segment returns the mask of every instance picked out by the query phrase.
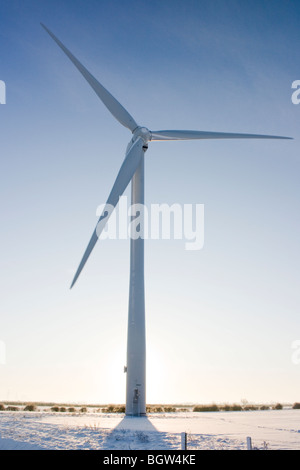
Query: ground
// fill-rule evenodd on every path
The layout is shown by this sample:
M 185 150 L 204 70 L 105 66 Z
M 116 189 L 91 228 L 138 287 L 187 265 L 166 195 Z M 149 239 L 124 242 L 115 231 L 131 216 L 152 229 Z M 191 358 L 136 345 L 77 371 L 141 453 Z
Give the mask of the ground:
M 253 446 L 259 449 L 279 450 L 300 449 L 300 410 L 283 410 L 220 412 L 205 412 L 155 413 L 143 418 L 126 417 L 122 414 L 115 414 L 91 412 L 83 413 L 62 413 L 43 411 L 36 412 L 10 411 L 0 411 L 0 450 L 61 449 L 142 450 L 176 450 L 181 448 L 181 432 L 187 432 L 187 449 L 194 450 L 246 449 L 247 436 L 251 437 Z

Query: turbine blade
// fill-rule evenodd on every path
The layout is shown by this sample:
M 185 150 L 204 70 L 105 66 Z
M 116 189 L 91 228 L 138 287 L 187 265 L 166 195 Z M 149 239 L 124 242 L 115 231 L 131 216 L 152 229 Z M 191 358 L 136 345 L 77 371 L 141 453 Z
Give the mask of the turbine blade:
M 246 139 L 250 138 L 255 139 L 293 139 L 288 137 L 268 135 L 250 134 L 233 133 L 215 132 L 197 131 L 187 130 L 162 130 L 160 131 L 151 131 L 152 141 L 177 140 L 209 139 Z
M 124 126 L 133 131 L 138 125 L 130 114 L 96 79 L 74 56 L 61 42 L 45 25 L 41 23 L 41 25 L 52 38 L 69 58 L 83 76 L 94 90 L 103 103 L 115 118 Z
M 71 285 L 72 288 L 81 272 L 95 245 L 109 219 L 110 215 L 117 204 L 121 195 L 122 195 L 132 178 L 140 163 L 143 153 L 143 140 L 139 137 L 128 151 L 123 162 L 111 191 L 104 209 L 99 219 L 96 227 L 77 270 Z

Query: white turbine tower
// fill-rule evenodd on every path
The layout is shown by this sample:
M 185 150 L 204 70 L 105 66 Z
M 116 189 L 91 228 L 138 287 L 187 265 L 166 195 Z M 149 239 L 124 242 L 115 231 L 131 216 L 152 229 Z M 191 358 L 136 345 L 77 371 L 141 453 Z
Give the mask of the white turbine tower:
M 127 147 L 125 157 L 108 198 L 106 206 L 94 231 L 70 287 L 73 287 L 96 243 L 111 214 L 111 208 L 117 205 L 120 197 L 131 181 L 131 192 L 132 204 L 144 204 L 144 155 L 148 147 L 148 143 L 152 141 L 205 139 L 235 139 L 239 138 L 262 139 L 289 139 L 289 137 L 249 134 L 228 133 L 185 130 L 167 130 L 151 131 L 145 127 L 139 126 L 130 114 L 90 73 L 59 40 L 43 23 L 43 27 L 78 69 L 110 112 L 120 123 L 131 131 L 132 138 Z M 127 365 L 126 369 L 127 374 L 126 393 L 126 415 L 146 416 L 146 346 L 145 323 L 144 272 L 144 241 L 142 237 L 135 239 L 131 236 L 130 255 L 130 280 L 127 346 Z M 143 233 L 143 226 L 139 230 Z

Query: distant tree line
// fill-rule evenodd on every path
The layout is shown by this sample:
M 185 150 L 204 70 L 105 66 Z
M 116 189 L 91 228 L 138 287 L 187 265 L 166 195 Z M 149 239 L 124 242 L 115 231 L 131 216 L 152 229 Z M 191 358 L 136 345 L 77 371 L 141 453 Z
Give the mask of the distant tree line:
M 147 413 L 159 413 L 182 412 L 207 412 L 230 411 L 245 411 L 268 410 L 272 409 L 275 410 L 279 410 L 283 409 L 283 405 L 279 403 L 272 405 L 255 405 L 245 404 L 241 405 L 237 404 L 229 404 L 219 405 L 215 404 L 207 405 L 195 405 L 191 406 L 173 405 L 148 405 L 146 408 Z M 51 404 L 52 406 L 49 405 L 48 410 L 44 408 L 43 411 L 60 412 L 67 413 L 87 413 L 89 406 L 93 408 L 95 412 L 104 413 L 125 413 L 125 405 L 114 405 L 114 404 L 97 407 L 96 405 L 71 407 L 66 405 L 66 406 L 55 405 Z M 6 405 L 0 402 L 0 411 L 17 411 L 36 412 L 40 410 L 38 404 L 19 404 L 18 406 L 11 404 Z M 292 409 L 300 409 L 300 402 L 296 402 L 292 405 Z M 41 405 L 46 407 L 46 404 Z

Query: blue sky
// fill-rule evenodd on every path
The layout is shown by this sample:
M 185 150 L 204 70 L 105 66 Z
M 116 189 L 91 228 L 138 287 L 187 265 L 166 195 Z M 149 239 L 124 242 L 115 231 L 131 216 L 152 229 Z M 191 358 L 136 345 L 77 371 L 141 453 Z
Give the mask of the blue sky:
M 202 251 L 185 251 L 183 241 L 151 240 L 146 242 L 147 402 L 154 402 L 299 401 L 300 365 L 293 364 L 291 343 L 300 338 L 299 301 L 299 136 L 300 106 L 291 104 L 292 82 L 300 78 L 298 55 L 300 6 L 288 1 L 111 1 L 2 1 L 0 8 L 0 80 L 6 81 L 7 105 L 0 105 L 1 135 L 1 311 L 0 340 L 6 342 L 6 365 L 0 365 L 0 400 L 42 400 L 103 403 L 124 402 L 129 265 L 129 242 L 122 240 L 99 242 L 74 289 L 68 288 L 97 220 L 96 208 L 106 200 L 124 156 L 130 134 L 109 113 L 71 63 L 39 24 L 44 22 L 141 124 L 151 129 L 190 129 L 287 135 L 294 137 L 293 141 L 208 141 L 151 143 L 146 156 L 146 203 L 197 203 L 205 205 L 205 243 Z

